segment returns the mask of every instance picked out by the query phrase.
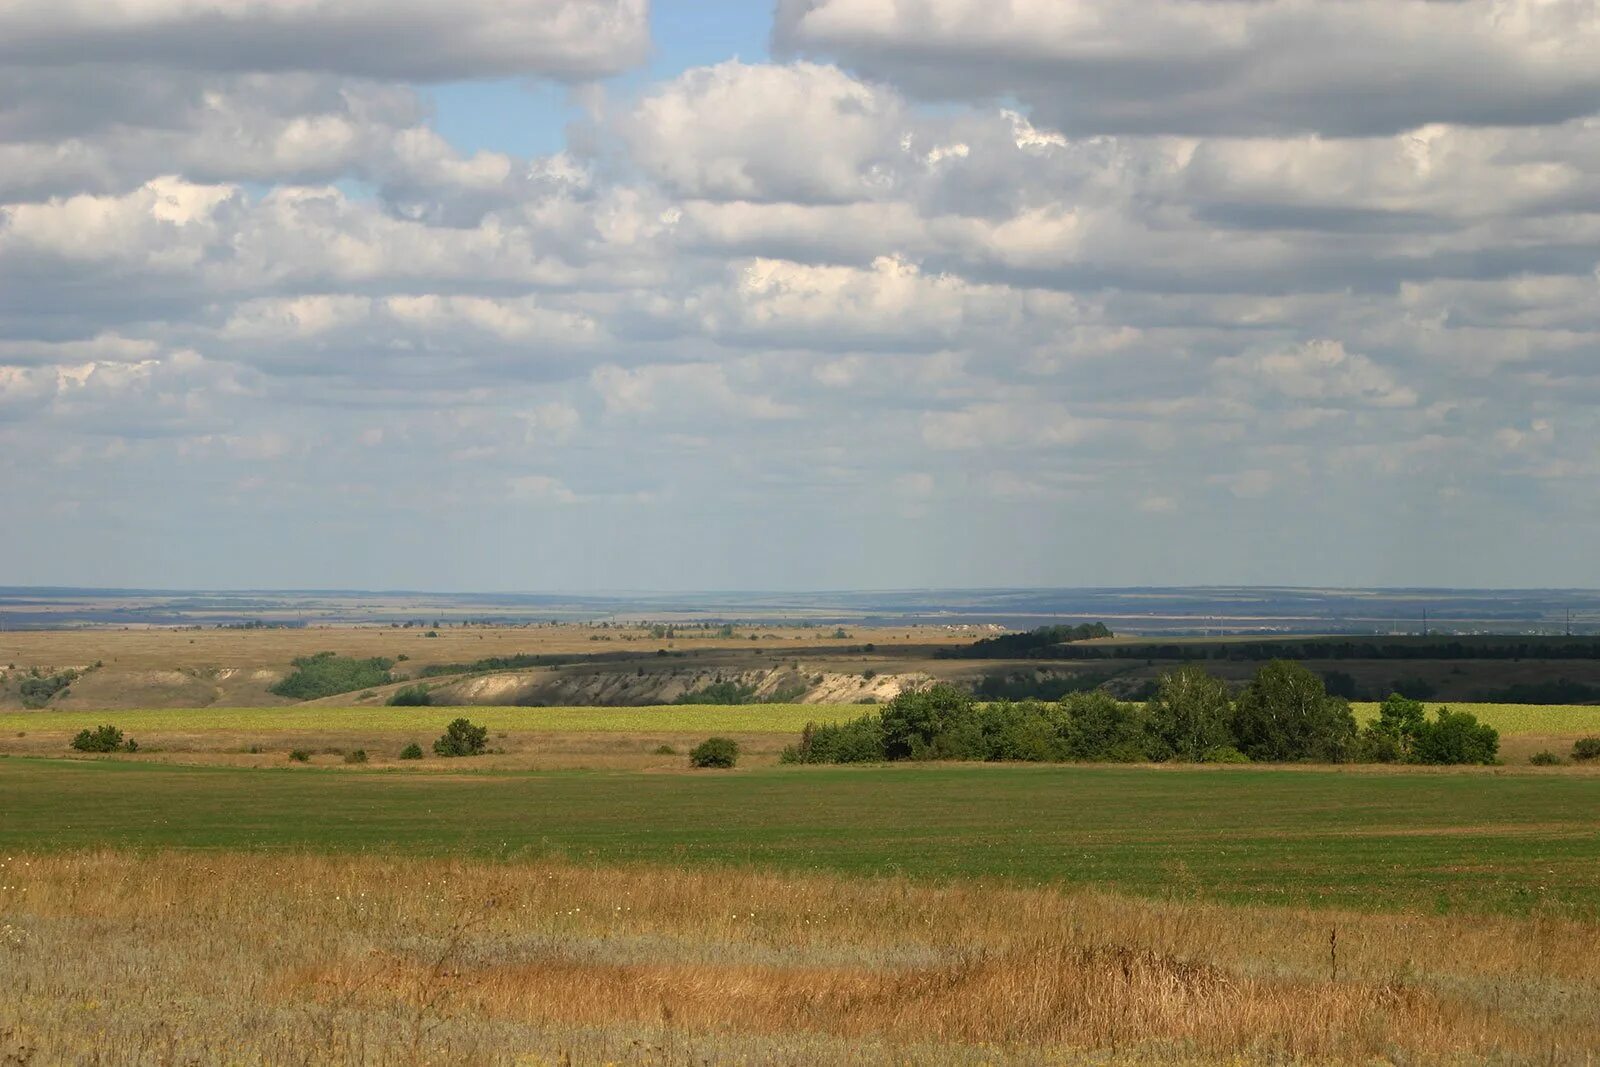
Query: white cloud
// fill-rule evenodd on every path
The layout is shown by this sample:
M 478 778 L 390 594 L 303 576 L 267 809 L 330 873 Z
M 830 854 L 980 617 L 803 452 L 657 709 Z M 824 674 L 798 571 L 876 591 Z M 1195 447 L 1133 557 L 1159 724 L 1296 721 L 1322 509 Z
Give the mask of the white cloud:
M 776 39 L 788 49 L 840 58 L 849 65 L 934 97 L 969 99 L 1021 98 L 1049 125 L 1084 132 L 1285 133 L 1393 133 L 1436 121 L 1481 124 L 1542 124 L 1593 113 L 1600 104 L 1600 75 L 1591 59 L 1600 49 L 1600 16 L 1590 0 L 1454 0 L 1341 0 L 1328 4 L 1292 0 L 1154 0 L 1134 5 L 1112 0 L 1014 0 L 1001 6 L 974 0 L 779 0 Z
M 429 0 L 127 0 L 111 4 L 92 0 L 11 0 L 0 13 L 0 62 L 59 65 L 120 63 L 209 70 L 266 71 L 319 71 L 365 77 L 423 80 L 528 74 L 577 79 L 615 73 L 643 60 L 648 42 L 648 0 L 460 0 L 444 5 Z

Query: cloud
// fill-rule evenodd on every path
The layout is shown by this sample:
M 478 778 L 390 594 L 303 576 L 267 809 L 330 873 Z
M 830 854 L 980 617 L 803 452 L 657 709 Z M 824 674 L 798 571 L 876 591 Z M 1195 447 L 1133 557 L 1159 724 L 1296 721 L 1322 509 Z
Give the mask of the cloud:
M 310 71 L 371 78 L 422 81 L 520 74 L 582 80 L 615 73 L 642 61 L 648 44 L 648 0 L 459 0 L 446 6 L 427 0 L 146 0 L 109 4 L 89 0 L 15 0 L 0 13 L 0 62 L 37 66 L 120 64 L 220 71 Z
M 795 202 L 847 202 L 876 198 L 895 184 L 894 171 L 907 154 L 901 142 L 907 119 L 897 94 L 865 85 L 831 67 L 802 63 L 789 66 L 751 65 L 735 61 L 688 71 L 645 97 L 619 125 L 633 159 L 674 192 L 693 198 Z
M 1391 372 L 1364 356 L 1347 352 L 1341 342 L 1318 339 L 1290 349 L 1249 356 L 1219 358 L 1213 368 L 1232 389 L 1275 394 L 1293 402 L 1344 404 L 1384 408 L 1405 408 L 1417 405 L 1418 397 L 1414 389 L 1398 384 Z
M 1485 36 L 1478 0 L 1443 6 L 1169 0 L 1152 26 L 1107 3 L 818 2 L 780 7 L 779 38 L 807 57 L 768 63 L 735 60 L 583 90 L 591 110 L 556 151 L 530 158 L 495 143 L 463 149 L 428 106 L 433 77 L 584 77 L 589 53 L 626 56 L 642 5 L 458 5 L 447 28 L 407 5 L 149 3 L 12 5 L 0 22 L 54 48 L 0 56 L 0 491 L 78 517 L 79 552 L 24 529 L 4 578 L 79 581 L 72 559 L 130 560 L 123 584 L 239 583 L 238 560 L 295 584 L 322 566 L 329 584 L 514 585 L 770 584 L 796 560 L 836 585 L 882 585 L 886 558 L 908 582 L 992 581 L 1002 574 L 1027 582 L 1285 579 L 1229 532 L 1234 509 L 1313 485 L 1279 531 L 1335 577 L 1368 581 L 1378 553 L 1346 539 L 1354 516 L 1387 515 L 1392 540 L 1404 539 L 1409 505 L 1447 487 L 1471 514 L 1460 548 L 1399 579 L 1533 578 L 1504 563 L 1502 519 L 1540 506 L 1571 514 L 1574 544 L 1600 532 L 1591 484 L 1600 459 L 1600 120 L 1582 111 L 1582 71 L 1546 31 L 1583 6 L 1503 1 L 1501 32 Z M 1393 92 L 1341 44 L 1316 57 L 1289 29 L 1316 26 L 1385 63 Z M 1062 546 L 1089 529 L 1129 529 L 1086 572 Z M 1580 551 L 1546 546 L 1540 579 L 1595 573 Z M 1157 574 L 1179 525 L 1207 572 Z M 393 56 L 355 55 L 356 32 L 397 34 Z M 260 551 L 188 565 L 211 545 L 255 537 Z M 301 61 L 282 49 L 277 22 L 320 37 Z M 562 11 L 599 30 L 548 62 L 539 49 L 567 49 Z M 250 26 L 209 57 L 178 49 Z M 1555 85 L 1572 107 L 1516 110 Z M 685 545 L 718 545 L 714 560 L 687 571 Z M 900 551 L 923 522 L 949 533 Z M 1511 117 L 1496 126 L 1484 102 L 1498 95 Z M 556 28 L 542 43 L 518 34 L 535 23 Z M 298 541 L 334 513 L 338 531 Z M 107 45 L 120 18 L 126 55 Z M 643 547 L 617 533 L 657 530 Z M 1562 41 L 1589 40 L 1581 17 Z
M 1435 121 L 1471 125 L 1542 125 L 1591 114 L 1600 106 L 1600 77 L 1591 58 L 1600 48 L 1600 19 L 1591 0 L 1509 3 L 1504 0 L 1341 0 L 1332 4 L 1293 0 L 1163 0 L 1135 5 L 1109 0 L 1015 0 L 1002 6 L 973 0 L 779 0 L 774 40 L 783 50 L 837 58 L 851 68 L 936 99 L 989 100 L 1020 99 L 1047 125 L 1076 134 L 1143 133 L 1282 135 L 1317 132 L 1339 136 L 1393 134 Z

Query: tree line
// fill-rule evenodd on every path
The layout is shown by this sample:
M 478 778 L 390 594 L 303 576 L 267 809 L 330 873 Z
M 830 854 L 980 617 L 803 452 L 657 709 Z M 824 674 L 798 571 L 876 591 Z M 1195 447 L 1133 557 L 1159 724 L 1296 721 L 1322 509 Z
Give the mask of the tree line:
M 793 763 L 839 763 L 911 760 L 969 760 L 1051 762 L 1371 762 L 1437 764 L 1484 764 L 1496 762 L 1499 734 L 1469 713 L 1442 708 L 1431 719 L 1420 702 L 1395 694 L 1382 703 L 1376 720 L 1360 729 L 1346 699 L 1328 694 L 1320 677 L 1296 663 L 1281 660 L 1266 664 L 1235 698 L 1225 682 L 1197 666 L 1185 666 L 1162 675 L 1155 696 L 1142 704 L 1121 702 L 1103 692 L 1074 693 L 1054 702 L 1031 700 L 981 703 L 963 689 L 944 684 L 902 693 L 876 712 L 842 723 L 808 725 L 798 743 L 785 749 L 783 761 Z

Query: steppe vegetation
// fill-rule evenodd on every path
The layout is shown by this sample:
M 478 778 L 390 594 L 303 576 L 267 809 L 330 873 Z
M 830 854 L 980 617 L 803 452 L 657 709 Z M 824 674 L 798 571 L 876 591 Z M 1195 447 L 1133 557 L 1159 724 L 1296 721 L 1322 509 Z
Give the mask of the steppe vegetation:
M 760 696 L 739 666 L 782 637 L 721 627 L 495 631 L 421 627 L 369 632 L 196 632 L 160 637 L 193 679 L 216 680 L 214 707 L 107 710 L 64 687 L 38 710 L 0 711 L 0 1062 L 688 1063 L 1447 1062 L 1587 1064 L 1600 1043 L 1600 739 L 1600 708 L 1349 703 L 1343 693 L 1423 671 L 1410 661 L 1343 682 L 1313 659 L 1269 665 L 1197 656 L 1151 667 L 1120 656 L 1078 671 L 1034 668 L 1035 656 L 1127 644 L 1071 628 L 936 661 L 946 666 L 877 705 L 760 703 L 825 670 L 877 685 L 888 631 L 808 631 L 831 651 L 776 655 Z M 712 657 L 658 707 L 433 707 L 449 678 L 580 669 L 579 641 L 642 641 L 644 651 L 595 662 L 617 672 L 671 670 L 689 640 Z M 852 743 L 871 766 L 777 766 L 781 748 Z M 56 651 L 11 670 L 12 683 L 92 665 Z M 219 699 L 271 685 L 279 706 L 228 708 Z M 1502 733 L 1501 766 L 1420 766 L 1495 758 L 1485 727 Z M 249 667 L 251 689 L 222 676 Z
M 175 852 L 146 855 L 92 852 L 0 855 L 0 1056 L 13 1063 L 249 1062 L 530 1064 L 905 1063 L 952 1065 L 1095 1062 L 1508 1062 L 1585 1064 L 1600 1045 L 1600 974 L 1592 963 L 1593 925 L 1541 914 L 1522 917 L 1366 913 L 1132 898 L 1100 890 L 928 884 L 789 872 L 491 863 L 458 859 Z

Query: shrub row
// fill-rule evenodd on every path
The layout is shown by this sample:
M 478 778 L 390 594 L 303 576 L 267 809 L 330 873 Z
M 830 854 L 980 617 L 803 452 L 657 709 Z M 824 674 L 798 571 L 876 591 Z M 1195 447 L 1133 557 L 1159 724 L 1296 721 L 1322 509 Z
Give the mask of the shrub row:
M 798 744 L 787 747 L 781 759 L 791 763 L 837 763 L 924 760 L 1155 762 L 1321 762 L 1494 763 L 1499 734 L 1470 714 L 1441 709 L 1431 720 L 1420 703 L 1395 694 L 1385 701 L 1376 722 L 1359 730 L 1346 700 L 1328 695 L 1320 678 L 1295 662 L 1277 661 L 1265 665 L 1235 700 L 1224 682 L 1198 667 L 1186 666 L 1162 676 L 1156 694 L 1143 705 L 1122 703 L 1101 692 L 1070 694 L 1053 703 L 1031 700 L 981 704 L 963 690 L 944 684 L 901 694 L 877 712 L 843 724 L 808 724 Z
M 362 659 L 337 655 L 330 651 L 297 658 L 292 661 L 296 670 L 269 690 L 276 695 L 297 700 L 310 700 L 373 687 L 389 683 L 392 679 L 390 671 L 394 664 L 393 660 L 380 657 Z

